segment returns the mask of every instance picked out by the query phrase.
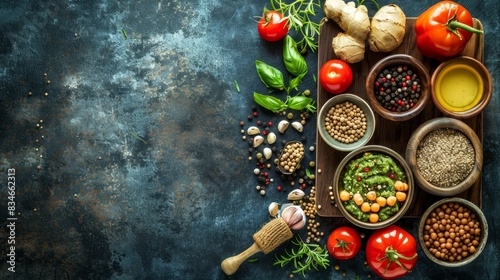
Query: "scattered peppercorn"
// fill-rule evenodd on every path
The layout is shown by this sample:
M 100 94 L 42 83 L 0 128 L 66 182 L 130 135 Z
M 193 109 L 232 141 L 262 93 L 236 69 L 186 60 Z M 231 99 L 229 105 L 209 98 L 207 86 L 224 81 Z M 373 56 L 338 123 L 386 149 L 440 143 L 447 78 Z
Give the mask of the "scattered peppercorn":
M 418 74 L 407 66 L 403 65 L 398 65 L 383 70 L 378 76 L 374 84 L 376 98 L 383 107 L 394 112 L 403 112 L 413 108 L 418 101 L 421 95 L 421 82 Z

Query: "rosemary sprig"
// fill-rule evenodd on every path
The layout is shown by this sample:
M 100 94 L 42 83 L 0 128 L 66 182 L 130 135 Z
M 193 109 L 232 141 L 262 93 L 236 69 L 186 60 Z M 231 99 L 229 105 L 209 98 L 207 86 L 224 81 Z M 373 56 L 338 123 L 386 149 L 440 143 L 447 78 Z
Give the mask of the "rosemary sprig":
M 288 18 L 288 23 L 291 31 L 293 29 L 298 37 L 297 44 L 299 51 L 303 54 L 308 48 L 314 53 L 318 47 L 318 42 L 317 38 L 319 34 L 319 30 L 321 23 L 314 22 L 311 18 L 315 16 L 317 11 L 322 11 L 322 6 L 319 0 L 295 0 L 291 3 L 287 3 L 282 0 L 270 0 L 270 4 L 273 10 L 279 11 L 283 16 Z
M 289 252 L 285 249 L 285 255 L 275 256 L 275 261 L 273 265 L 279 265 L 282 267 L 292 262 L 294 266 L 292 273 L 301 273 L 305 278 L 305 272 L 313 269 L 317 270 L 321 267 L 326 269 L 330 264 L 329 258 L 329 254 L 326 246 L 322 247 L 318 244 L 309 243 L 305 243 L 298 235 L 295 240 L 291 242 L 296 246 Z

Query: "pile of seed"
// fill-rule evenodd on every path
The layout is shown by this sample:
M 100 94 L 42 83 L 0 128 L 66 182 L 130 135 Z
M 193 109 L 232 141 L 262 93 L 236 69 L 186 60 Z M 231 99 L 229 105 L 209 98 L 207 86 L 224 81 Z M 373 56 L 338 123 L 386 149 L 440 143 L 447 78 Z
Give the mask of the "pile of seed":
M 407 66 L 403 65 L 398 65 L 385 69 L 378 75 L 374 85 L 375 94 L 378 101 L 383 107 L 391 111 L 400 112 L 406 111 L 414 107 L 421 95 L 421 82 L 419 77 L 416 72 L 415 72 Z
M 481 232 L 480 223 L 475 213 L 471 212 L 468 208 L 457 203 L 450 202 L 437 207 L 426 219 L 423 234 L 424 244 L 435 257 L 441 260 L 452 262 L 459 261 L 473 254 L 479 245 Z
M 292 142 L 287 144 L 283 149 L 279 159 L 279 164 L 282 169 L 286 172 L 292 173 L 300 166 L 300 162 L 304 156 L 305 150 L 304 145 L 299 142 Z
M 310 194 L 299 201 L 298 202 L 301 207 L 304 211 L 308 219 L 306 243 L 310 243 L 312 241 L 319 243 L 324 235 L 324 232 L 319 230 L 320 226 L 320 223 L 316 221 L 317 207 L 321 207 L 316 205 L 316 186 L 311 186 Z
M 426 135 L 419 144 L 416 154 L 416 162 L 418 168 L 425 180 L 434 185 L 441 187 L 452 187 L 463 181 L 471 172 L 475 163 L 475 153 L 474 148 L 467 136 L 458 130 L 447 128 L 442 128 L 433 131 Z
M 367 127 L 367 121 L 363 110 L 356 105 L 350 102 L 346 102 L 339 104 L 337 104 L 328 110 L 325 120 L 325 129 L 331 137 L 338 141 L 346 144 L 355 142 L 362 138 L 366 131 Z

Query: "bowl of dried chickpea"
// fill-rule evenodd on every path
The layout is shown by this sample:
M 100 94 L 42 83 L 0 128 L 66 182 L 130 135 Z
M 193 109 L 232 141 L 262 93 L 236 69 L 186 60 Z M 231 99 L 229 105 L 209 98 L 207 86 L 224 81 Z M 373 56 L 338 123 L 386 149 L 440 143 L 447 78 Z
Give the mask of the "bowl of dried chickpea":
M 461 120 L 445 117 L 441 117 L 432 119 L 420 125 L 412 134 L 407 144 L 405 154 L 405 158 L 413 172 L 417 185 L 425 191 L 434 195 L 441 196 L 453 196 L 465 191 L 478 181 L 480 177 L 483 163 L 483 150 L 481 141 L 471 127 Z
M 412 172 L 402 156 L 388 147 L 377 145 L 366 145 L 351 152 L 340 162 L 335 172 L 333 182 L 333 190 L 336 206 L 345 218 L 355 225 L 367 229 L 377 229 L 385 227 L 394 223 L 403 217 L 412 204 L 415 192 L 414 182 Z
M 341 151 L 352 151 L 367 144 L 372 137 L 375 129 L 375 117 L 373 112 L 367 102 L 358 96 L 350 93 L 342 93 L 331 98 L 321 107 L 317 120 L 317 126 L 318 132 L 322 139 L 332 148 Z
M 486 218 L 480 208 L 473 203 L 465 199 L 459 198 L 445 198 L 436 202 L 425 211 L 420 221 L 418 231 L 418 239 L 422 250 L 429 259 L 435 263 L 447 267 L 459 267 L 474 261 L 480 254 L 483 250 L 487 242 L 488 234 L 488 226 Z

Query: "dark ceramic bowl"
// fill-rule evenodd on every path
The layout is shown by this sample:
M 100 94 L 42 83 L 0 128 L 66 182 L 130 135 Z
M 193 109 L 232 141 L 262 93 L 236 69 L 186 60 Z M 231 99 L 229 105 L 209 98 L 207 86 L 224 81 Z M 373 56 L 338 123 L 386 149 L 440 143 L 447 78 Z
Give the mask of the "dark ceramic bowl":
M 370 70 L 366 80 L 365 87 L 369 103 L 374 111 L 384 118 L 394 121 L 406 121 L 416 116 L 425 108 L 430 98 L 430 77 L 427 68 L 418 60 L 410 55 L 402 54 L 395 54 L 386 57 L 377 62 Z M 406 66 L 417 74 L 420 80 L 420 89 L 421 87 L 420 95 L 417 102 L 409 109 L 405 111 L 394 111 L 383 106 L 377 98 L 378 92 L 375 92 L 375 83 L 380 73 L 391 67 L 395 67 L 398 66 Z
M 334 175 L 333 183 L 333 187 L 335 202 L 342 215 L 353 224 L 362 228 L 369 229 L 377 229 L 385 227 L 394 223 L 404 216 L 404 215 L 410 207 L 414 197 L 415 189 L 413 175 L 409 167 L 402 156 L 393 150 L 383 146 L 375 145 L 368 145 L 357 149 L 349 153 L 340 163 Z M 405 180 L 408 186 L 408 190 L 406 192 L 406 200 L 400 202 L 398 211 L 388 218 L 382 221 L 371 222 L 369 221 L 363 221 L 349 212 L 344 205 L 340 197 L 341 192 L 345 187 L 343 181 L 344 173 L 346 172 L 348 164 L 353 160 L 363 157 L 366 153 L 377 154 L 391 157 L 404 174 L 406 178 Z M 369 201 L 367 197 L 363 196 L 365 202 L 374 203 Z M 354 198 L 354 193 L 350 193 L 353 200 Z M 380 214 L 381 212 L 377 210 L 376 214 Z
M 472 262 L 479 256 L 486 246 L 488 235 L 488 226 L 487 221 L 483 213 L 476 205 L 465 199 L 459 198 L 447 198 L 436 202 L 425 211 L 420 221 L 418 231 L 418 238 L 421 248 L 424 253 L 432 262 L 445 267 L 458 267 L 463 266 Z M 468 253 L 468 256 L 459 260 L 450 261 L 442 258 L 438 258 L 435 254 L 431 253 L 430 249 L 427 247 L 426 242 L 431 242 L 432 239 L 425 237 L 425 226 L 429 227 L 428 223 L 432 224 L 432 222 L 428 222 L 427 219 L 435 209 L 445 204 L 449 205 L 450 202 L 466 208 L 475 215 L 476 219 L 479 223 L 478 229 L 480 230 L 478 244 L 474 248 L 474 253 Z M 434 231 L 438 236 L 439 232 L 446 236 L 446 228 L 439 229 L 439 228 Z M 443 243 L 449 243 L 453 244 L 454 240 L 450 239 L 448 234 Z M 470 240 L 466 242 L 469 243 L 475 238 L 469 237 Z M 459 248 L 453 245 L 448 248 Z M 469 233 L 471 237 L 475 235 Z M 441 222 L 442 218 L 438 221 Z

